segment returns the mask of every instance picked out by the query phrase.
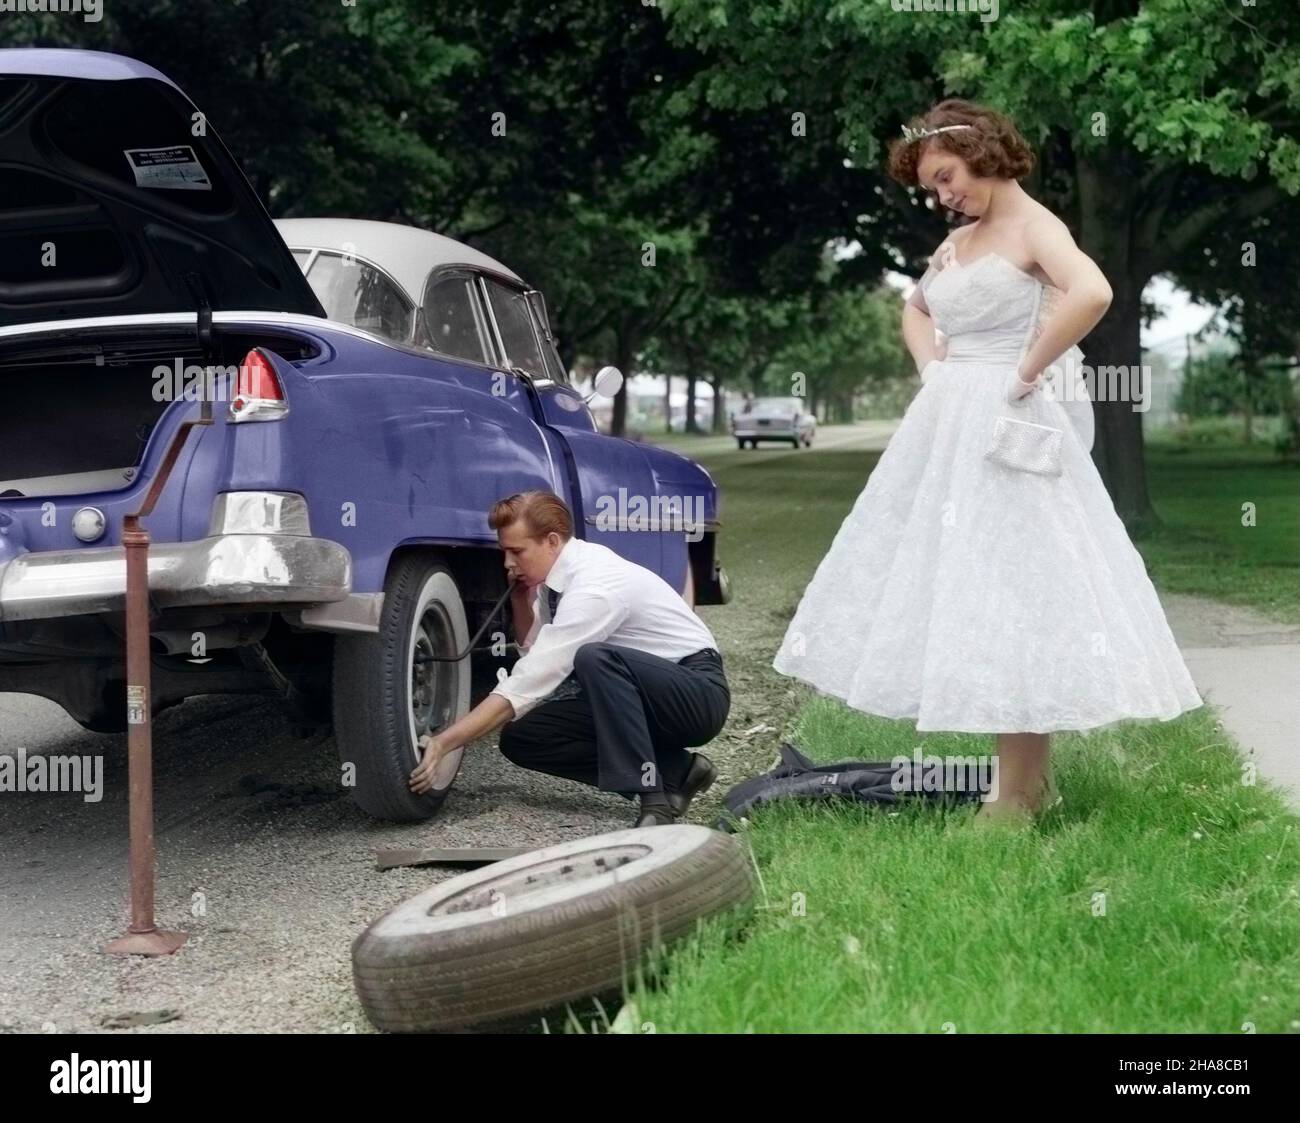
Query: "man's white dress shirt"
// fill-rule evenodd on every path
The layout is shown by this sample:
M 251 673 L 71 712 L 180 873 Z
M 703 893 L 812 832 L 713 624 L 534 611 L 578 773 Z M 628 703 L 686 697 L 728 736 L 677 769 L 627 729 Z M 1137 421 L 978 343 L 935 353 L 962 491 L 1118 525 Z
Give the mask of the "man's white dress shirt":
M 627 560 L 606 546 L 572 537 L 560 550 L 544 583 L 537 585 L 533 606 L 533 627 L 520 645 L 522 654 L 509 675 L 492 690 L 511 702 L 517 720 L 543 700 L 570 675 L 577 650 L 585 644 L 602 641 L 654 654 L 674 662 L 701 649 L 719 647 L 712 633 L 679 593 L 653 571 Z M 554 621 L 549 618 L 548 588 L 561 595 Z

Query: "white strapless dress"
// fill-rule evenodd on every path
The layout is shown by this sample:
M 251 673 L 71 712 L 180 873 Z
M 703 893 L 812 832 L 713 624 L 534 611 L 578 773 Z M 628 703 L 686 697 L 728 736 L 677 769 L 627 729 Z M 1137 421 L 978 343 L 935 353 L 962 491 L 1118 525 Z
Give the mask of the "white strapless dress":
M 1203 704 L 1177 647 L 1148 574 L 1091 459 L 1092 415 L 1076 347 L 1058 359 L 1053 377 L 1016 406 L 1005 399 L 1020 358 L 1041 329 L 1060 290 L 1044 285 L 998 254 L 988 253 L 963 266 L 950 257 L 946 268 L 928 271 L 920 286 L 931 315 L 948 340 L 947 357 L 928 367 L 923 383 L 808 585 L 774 660 L 774 668 L 867 713 L 915 720 L 917 730 L 998 733 L 1085 730 L 1129 719 L 1171 719 Z M 984 458 L 997 417 L 1005 415 L 1062 429 L 1060 476 L 1011 469 Z

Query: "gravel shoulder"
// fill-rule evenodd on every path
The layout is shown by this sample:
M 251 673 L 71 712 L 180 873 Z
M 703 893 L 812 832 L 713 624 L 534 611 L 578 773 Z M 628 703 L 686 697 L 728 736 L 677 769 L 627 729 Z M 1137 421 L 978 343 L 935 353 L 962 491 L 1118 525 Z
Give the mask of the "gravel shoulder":
M 461 870 L 449 866 L 376 871 L 373 849 L 433 846 L 542 846 L 632 825 L 634 805 L 618 796 L 514 767 L 497 751 L 495 735 L 468 750 L 453 791 L 436 817 L 422 824 L 378 824 L 355 807 L 342 786 L 334 739 L 296 740 L 274 701 L 202 696 L 158 715 L 154 727 L 158 926 L 189 933 L 188 943 L 174 956 L 150 960 L 104 955 L 102 945 L 125 932 L 129 923 L 126 737 L 87 734 L 50 701 L 30 695 L 0 694 L 0 753 L 102 755 L 103 796 L 89 803 L 78 793 L 1 793 L 0 823 L 5 855 L 0 876 L 0 1032 L 374 1032 L 355 997 L 351 980 L 350 943 L 369 922 L 400 901 Z M 792 690 L 769 666 L 776 622 L 734 604 L 700 609 L 721 644 L 734 698 L 727 727 L 706 750 L 719 767 L 720 781 L 692 810 L 693 821 L 711 822 L 726 788 L 770 764 Z
M 293 738 L 274 703 L 213 696 L 197 698 L 159 716 L 155 723 L 158 926 L 190 933 L 179 954 L 155 960 L 106 956 L 99 948 L 127 928 L 126 738 L 88 735 L 51 703 L 27 695 L 0 695 L 6 750 L 22 744 L 30 754 L 104 754 L 103 799 L 91 804 L 79 794 L 7 793 L 1 795 L 6 859 L 0 870 L 0 1029 L 10 1032 L 95 1032 L 136 1020 L 148 1028 L 127 1031 L 363 1032 L 371 1030 L 351 989 L 350 943 L 363 927 L 392 905 L 458 870 L 432 868 L 375 870 L 373 848 L 439 845 L 544 845 L 629 825 L 630 804 L 615 796 L 512 767 L 486 739 L 468 753 L 455 789 L 438 817 L 416 826 L 376 824 L 355 807 L 341 786 L 332 738 L 307 743 Z

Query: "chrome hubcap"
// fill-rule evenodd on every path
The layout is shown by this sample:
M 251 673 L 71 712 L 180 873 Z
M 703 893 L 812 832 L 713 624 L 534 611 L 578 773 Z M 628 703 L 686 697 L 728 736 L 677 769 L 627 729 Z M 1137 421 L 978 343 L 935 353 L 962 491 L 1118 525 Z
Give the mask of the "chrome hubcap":
M 410 694 L 412 714 L 417 739 L 427 732 L 435 732 L 447 726 L 454 718 L 461 669 L 457 663 L 420 660 L 422 656 L 435 655 L 446 656 L 454 654 L 454 632 L 448 615 L 440 604 L 432 603 L 425 606 L 417 626 L 412 661 Z M 417 759 L 423 754 L 417 745 L 414 750 Z

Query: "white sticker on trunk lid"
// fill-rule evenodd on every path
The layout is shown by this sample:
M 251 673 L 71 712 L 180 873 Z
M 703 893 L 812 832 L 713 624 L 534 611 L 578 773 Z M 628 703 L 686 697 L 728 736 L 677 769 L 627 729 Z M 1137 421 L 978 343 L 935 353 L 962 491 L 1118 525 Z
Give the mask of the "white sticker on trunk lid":
M 123 150 L 130 165 L 138 187 L 156 189 L 212 190 L 211 182 L 198 161 L 192 146 L 175 146 L 162 148 L 146 148 Z

